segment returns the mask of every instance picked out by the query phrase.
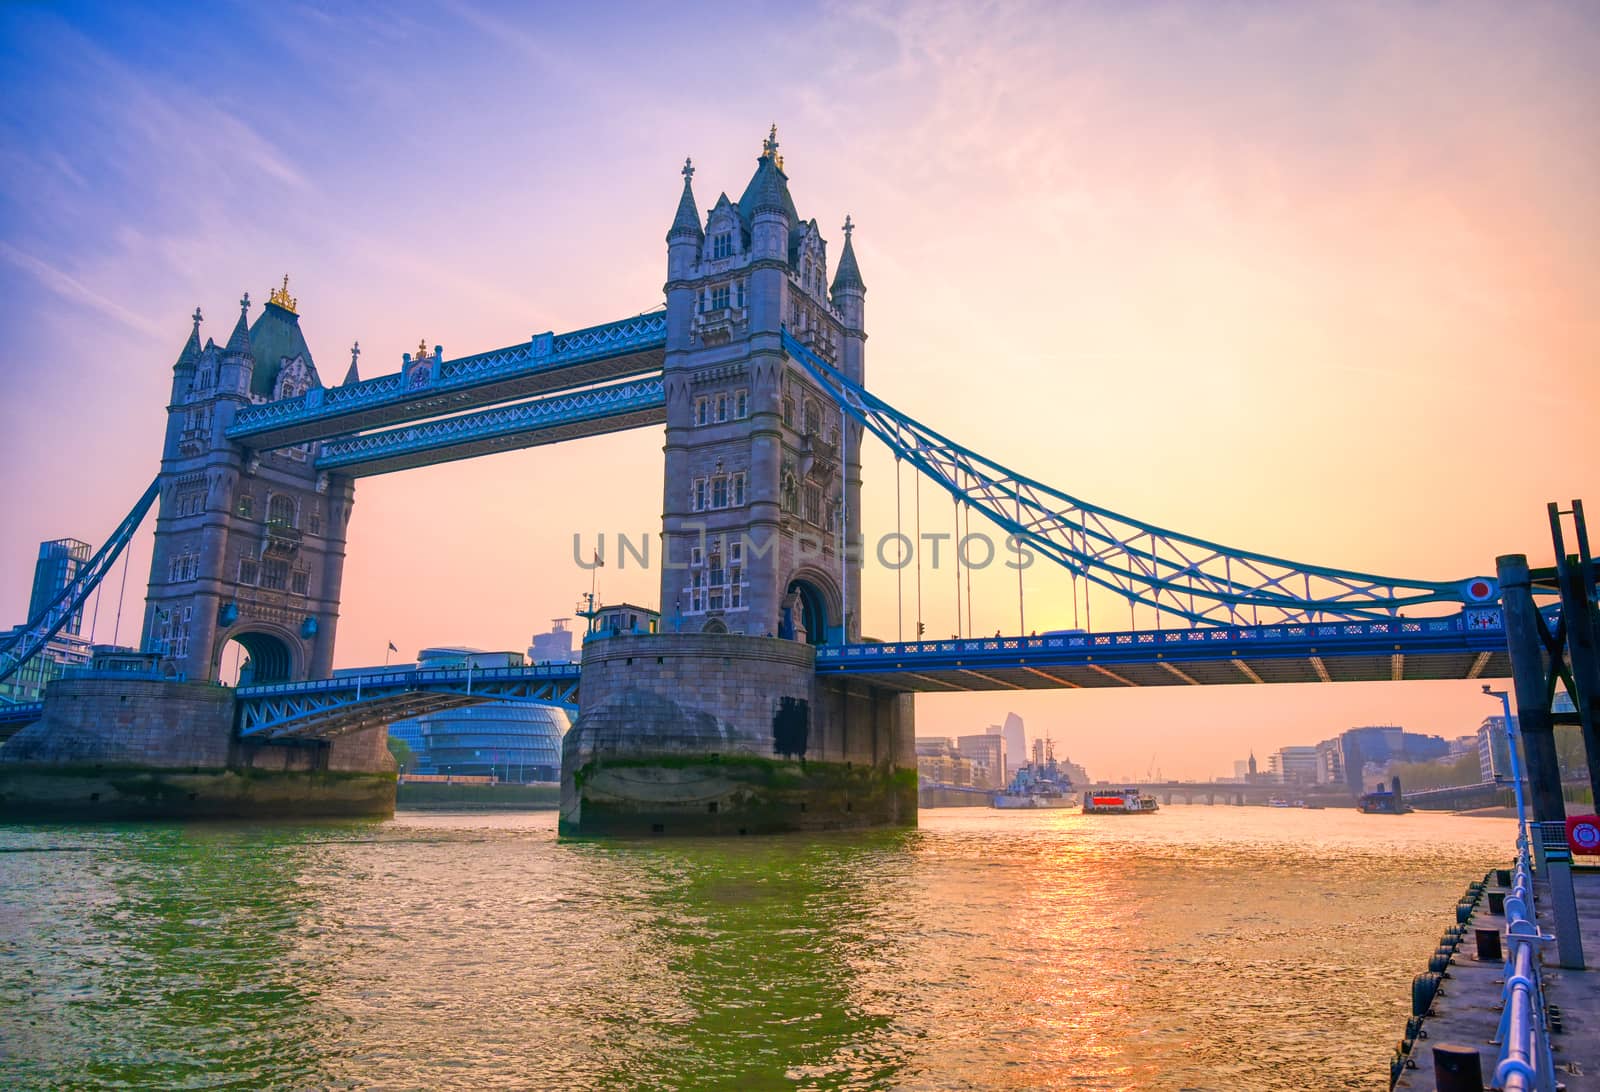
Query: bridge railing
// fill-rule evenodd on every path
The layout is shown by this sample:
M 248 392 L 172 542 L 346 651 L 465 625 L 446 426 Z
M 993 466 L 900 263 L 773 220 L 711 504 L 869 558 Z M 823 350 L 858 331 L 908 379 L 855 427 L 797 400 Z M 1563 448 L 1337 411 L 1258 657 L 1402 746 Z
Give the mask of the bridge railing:
M 411 688 L 471 680 L 485 682 L 572 678 L 577 676 L 580 665 L 573 663 L 497 668 L 445 668 L 423 669 L 399 672 L 377 672 L 338 676 L 328 679 L 255 685 L 238 688 L 237 697 L 243 699 L 309 694 L 373 688 Z
M 409 397 L 475 385 L 531 371 L 541 371 L 656 347 L 664 342 L 666 325 L 665 312 L 653 312 L 560 335 L 546 333 L 520 344 L 438 363 L 438 376 L 416 390 L 408 386 L 401 374 L 395 373 L 339 387 L 315 388 L 300 395 L 242 409 L 227 433 L 241 437 L 289 423 L 403 401 Z
M 1553 939 L 1540 933 L 1536 920 L 1533 879 L 1527 833 L 1518 833 L 1518 850 L 1510 891 L 1505 900 L 1508 945 L 1502 998 L 1503 1010 L 1494 1042 L 1500 1045 L 1500 1053 L 1494 1076 L 1494 1086 L 1508 1092 L 1553 1092 L 1557 1089 L 1537 948 L 1540 943 Z
M 1056 634 L 853 644 L 818 648 L 817 661 L 832 663 L 862 659 L 979 653 L 1043 651 L 1093 651 L 1145 647 L 1156 648 L 1189 647 L 1216 642 L 1245 644 L 1283 641 L 1361 639 L 1469 632 L 1502 632 L 1503 622 L 1499 608 L 1470 610 L 1448 617 L 1362 622 L 1300 623 L 1237 627 L 1203 627 L 1170 630 Z

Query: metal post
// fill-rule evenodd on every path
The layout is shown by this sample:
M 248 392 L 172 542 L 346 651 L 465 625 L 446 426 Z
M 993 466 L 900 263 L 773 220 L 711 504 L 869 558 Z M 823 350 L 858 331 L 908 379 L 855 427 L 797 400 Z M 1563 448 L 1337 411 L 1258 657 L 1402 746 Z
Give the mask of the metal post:
M 1600 714 L 1600 652 L 1596 647 L 1595 616 L 1583 557 L 1588 553 L 1586 529 L 1583 522 L 1581 502 L 1573 501 L 1581 553 L 1576 556 L 1566 556 L 1558 506 L 1549 504 L 1549 514 L 1556 553 L 1556 571 L 1566 634 L 1566 649 L 1575 690 L 1570 696 L 1578 713 L 1587 756 L 1587 770 L 1596 805 L 1600 807 L 1600 726 L 1596 722 Z
M 1559 963 L 1564 968 L 1584 970 L 1585 960 L 1571 871 L 1571 855 L 1567 844 L 1565 822 L 1541 822 L 1538 841 L 1542 843 L 1545 862 L 1544 873 L 1549 885 Z
M 1498 698 L 1502 705 L 1507 735 L 1518 824 L 1519 839 L 1527 839 L 1528 833 L 1522 770 L 1518 751 L 1521 744 L 1517 723 L 1513 715 L 1508 691 L 1495 691 L 1484 685 L 1485 694 Z M 1491 762 L 1493 758 L 1493 740 L 1491 735 L 1490 744 Z
M 1564 822 L 1565 814 L 1558 761 L 1546 689 L 1543 649 L 1538 630 L 1539 620 L 1531 592 L 1530 577 L 1525 555 L 1516 554 L 1497 557 L 1497 569 L 1506 634 L 1519 713 L 1520 734 L 1525 743 L 1528 782 L 1535 822 Z

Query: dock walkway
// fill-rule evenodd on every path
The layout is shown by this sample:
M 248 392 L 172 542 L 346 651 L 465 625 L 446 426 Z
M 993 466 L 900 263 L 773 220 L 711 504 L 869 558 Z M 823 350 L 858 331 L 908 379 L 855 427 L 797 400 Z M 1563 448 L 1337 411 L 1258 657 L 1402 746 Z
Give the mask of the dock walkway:
M 1475 908 L 1462 942 L 1452 959 L 1424 1027 L 1425 1038 L 1418 1038 L 1410 1056 L 1416 1067 L 1404 1070 L 1394 1088 L 1433 1091 L 1436 1087 L 1432 1048 L 1441 1042 L 1478 1047 L 1485 1085 L 1491 1086 L 1500 1046 L 1491 1042 L 1497 1031 L 1505 966 L 1501 961 L 1479 962 L 1475 957 L 1474 928 L 1506 929 L 1504 916 L 1488 912 L 1488 899 L 1483 897 Z M 1587 970 L 1567 970 L 1556 965 L 1553 944 L 1548 946 L 1542 971 L 1546 1001 L 1561 1013 L 1562 1030 L 1550 1038 L 1558 1079 L 1569 1092 L 1600 1092 L 1600 870 L 1575 871 L 1573 876 Z M 1543 932 L 1554 932 L 1547 885 L 1537 882 L 1535 898 L 1538 922 Z

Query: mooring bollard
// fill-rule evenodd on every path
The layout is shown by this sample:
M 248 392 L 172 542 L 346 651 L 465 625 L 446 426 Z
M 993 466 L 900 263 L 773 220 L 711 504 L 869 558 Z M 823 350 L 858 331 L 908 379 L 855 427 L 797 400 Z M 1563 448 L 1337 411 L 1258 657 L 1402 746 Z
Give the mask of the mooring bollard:
M 1492 928 L 1475 928 L 1476 952 L 1476 957 L 1479 961 L 1490 962 L 1503 962 L 1503 955 L 1499 930 Z
M 1476 1048 L 1459 1044 L 1441 1043 L 1433 1046 L 1433 1058 L 1438 1092 L 1484 1092 L 1484 1087 L 1480 1058 Z

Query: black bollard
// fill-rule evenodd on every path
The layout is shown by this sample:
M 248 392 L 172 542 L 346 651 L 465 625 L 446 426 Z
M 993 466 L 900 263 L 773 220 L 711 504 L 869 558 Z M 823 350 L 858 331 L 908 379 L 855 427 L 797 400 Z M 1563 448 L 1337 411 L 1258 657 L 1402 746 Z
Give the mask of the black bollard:
M 1503 916 L 1505 912 L 1505 904 L 1506 892 L 1502 891 L 1490 891 L 1488 894 L 1488 908 L 1490 913 Z
M 1441 1043 L 1433 1047 L 1433 1054 L 1437 1092 L 1485 1092 L 1479 1053 L 1475 1047 L 1457 1044 Z
M 1479 961 L 1502 962 L 1503 956 L 1499 930 L 1491 928 L 1478 928 L 1474 929 L 1476 944 L 1476 957 Z

